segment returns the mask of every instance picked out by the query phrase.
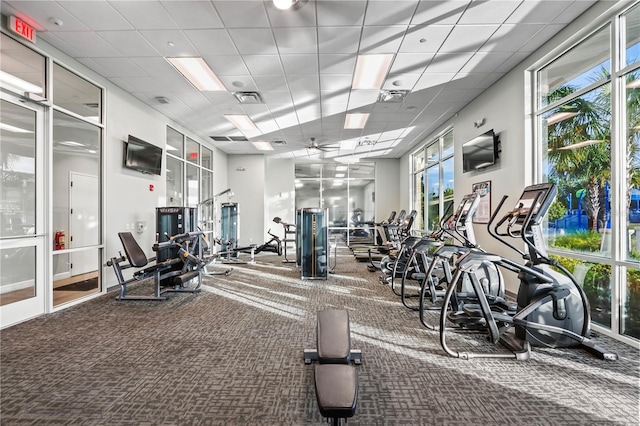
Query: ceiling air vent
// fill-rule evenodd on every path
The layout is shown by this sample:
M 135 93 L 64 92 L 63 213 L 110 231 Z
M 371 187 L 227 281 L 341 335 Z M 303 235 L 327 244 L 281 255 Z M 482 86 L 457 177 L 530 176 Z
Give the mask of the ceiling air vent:
M 377 102 L 386 102 L 399 103 L 404 101 L 406 97 L 410 90 L 381 90 L 378 97 Z
M 282 140 L 274 140 L 276 141 L 271 141 L 271 144 L 274 146 L 284 146 L 286 145 L 286 141 Z
M 248 140 L 246 137 L 242 136 L 210 136 L 211 139 L 217 142 L 247 142 Z
M 97 102 L 91 102 L 87 103 L 83 103 L 83 107 L 84 106 L 88 108 L 94 109 L 98 109 L 99 107 L 99 103 Z
M 163 104 L 168 104 L 170 103 L 169 99 L 163 96 L 158 96 L 154 98 L 158 103 Z
M 247 142 L 248 140 L 246 137 L 242 136 L 231 136 L 230 135 L 229 140 L 234 141 L 243 142 Z
M 228 137 L 224 136 L 210 136 L 211 139 L 218 142 L 229 142 L 230 140 Z
M 233 95 L 238 99 L 239 103 L 246 104 L 258 104 L 263 103 L 261 96 L 258 92 L 253 92 L 247 91 L 245 92 L 234 92 Z

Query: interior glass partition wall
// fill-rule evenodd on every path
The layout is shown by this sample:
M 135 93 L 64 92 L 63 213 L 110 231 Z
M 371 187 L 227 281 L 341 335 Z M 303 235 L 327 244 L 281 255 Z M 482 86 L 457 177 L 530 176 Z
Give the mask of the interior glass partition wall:
M 375 180 L 375 163 L 362 162 L 348 165 L 335 163 L 315 164 L 295 164 L 295 210 L 305 207 L 328 208 L 329 237 L 341 236 L 348 244 L 355 241 L 374 242 Z
M 540 159 L 540 180 L 556 182 L 560 192 L 549 214 L 548 241 L 550 252 L 575 275 L 584 289 L 589 301 L 592 321 L 603 331 L 623 339 L 640 340 L 640 119 L 640 7 L 638 3 L 613 17 L 559 55 L 549 59 L 547 64 L 536 70 L 535 111 Z

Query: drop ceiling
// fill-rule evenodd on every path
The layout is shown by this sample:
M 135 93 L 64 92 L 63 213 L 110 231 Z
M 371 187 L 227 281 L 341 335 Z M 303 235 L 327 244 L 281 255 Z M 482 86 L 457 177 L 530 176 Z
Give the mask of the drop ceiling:
M 257 154 L 314 161 L 349 156 L 399 158 L 596 2 L 592 1 L 527 0 L 479 1 L 357 0 L 353 1 L 301 0 L 291 10 L 281 11 L 265 0 L 209 1 L 1 1 L 1 14 L 17 16 L 37 28 L 37 37 L 49 43 L 227 154 Z M 351 84 L 358 54 L 394 53 L 394 59 L 381 90 L 392 92 L 381 95 L 379 90 L 351 90 Z M 228 90 L 224 92 L 200 92 L 181 76 L 165 57 L 203 57 Z M 257 124 L 258 130 L 240 132 L 224 118 L 224 114 L 246 114 Z M 370 113 L 365 129 L 344 129 L 345 114 Z M 234 92 L 256 92 L 261 102 L 240 103 Z M 258 151 L 250 141 L 271 141 L 274 151 Z M 324 149 L 313 149 L 311 139 Z

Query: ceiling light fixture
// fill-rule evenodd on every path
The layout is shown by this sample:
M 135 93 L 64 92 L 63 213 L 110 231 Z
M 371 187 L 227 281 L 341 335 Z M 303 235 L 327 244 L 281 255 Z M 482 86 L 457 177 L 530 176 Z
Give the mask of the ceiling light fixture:
M 275 7 L 281 10 L 285 10 L 289 9 L 295 4 L 299 1 L 297 0 L 273 0 L 273 3 Z
M 264 141 L 259 141 L 255 142 L 251 142 L 254 146 L 257 149 L 261 151 L 273 151 L 274 149 L 272 145 L 268 142 Z
M 636 79 L 636 80 L 631 81 L 625 86 L 628 88 L 640 88 L 640 79 Z
M 344 126 L 344 129 L 363 129 L 369 117 L 369 113 L 352 113 L 350 114 L 346 114 Z
M 73 141 L 63 141 L 58 144 L 72 147 L 84 147 L 85 145 L 81 143 Z
M 570 150 L 579 148 L 596 144 L 601 143 L 606 141 L 604 140 L 585 140 L 587 141 L 582 141 L 571 145 L 565 146 L 558 148 L 558 150 Z
M 371 54 L 367 55 L 359 55 L 357 59 L 353 82 L 352 85 L 352 89 L 356 90 L 361 89 L 366 89 L 379 90 L 382 86 L 391 65 L 394 55 L 392 54 Z
M 187 58 L 166 58 L 176 69 L 200 91 L 226 91 L 226 88 L 216 75 L 202 58 L 196 57 L 191 57 Z
M 235 114 L 224 115 L 224 117 L 236 127 L 240 130 L 253 130 L 257 129 L 255 124 L 247 115 Z
M 550 126 L 564 120 L 568 119 L 577 115 L 578 115 L 578 112 L 568 111 L 560 111 L 562 112 L 557 112 L 547 117 L 547 126 Z

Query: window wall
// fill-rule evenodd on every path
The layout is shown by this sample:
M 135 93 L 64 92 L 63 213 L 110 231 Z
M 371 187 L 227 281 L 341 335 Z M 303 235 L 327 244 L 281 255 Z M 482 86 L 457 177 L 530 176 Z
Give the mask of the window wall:
M 213 233 L 214 207 L 212 202 L 202 203 L 213 198 L 213 151 L 167 125 L 166 142 L 166 206 L 198 207 L 198 219 L 203 230 L 207 235 Z
M 364 163 L 348 164 L 335 163 L 315 164 L 295 164 L 295 210 L 306 207 L 327 208 L 328 212 L 330 234 L 343 235 L 347 243 L 358 241 L 373 242 L 374 238 L 375 184 L 375 163 Z
M 558 196 L 549 213 L 549 250 L 578 278 L 589 300 L 592 321 L 615 334 L 640 339 L 640 60 L 640 4 L 616 16 L 537 71 L 536 119 L 538 124 L 538 139 L 541 152 L 541 180 L 556 182 L 559 190 Z
M 419 230 L 432 231 L 438 228 L 440 220 L 454 200 L 454 169 L 453 130 L 448 130 L 440 136 L 426 144 L 412 155 L 412 207 L 417 213 L 414 227 Z

